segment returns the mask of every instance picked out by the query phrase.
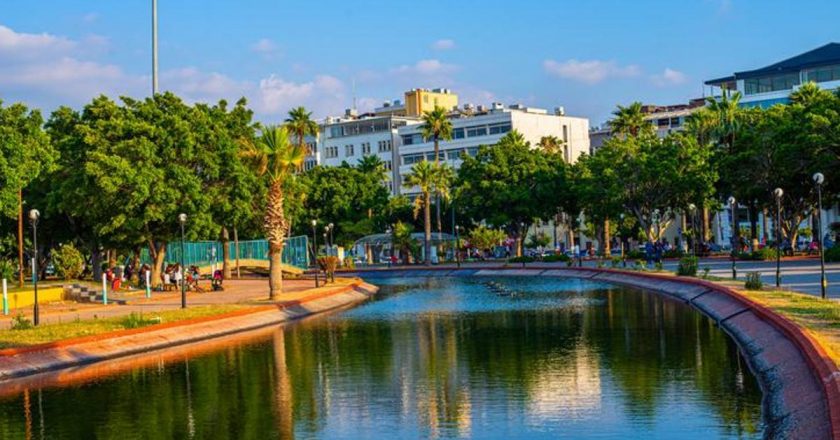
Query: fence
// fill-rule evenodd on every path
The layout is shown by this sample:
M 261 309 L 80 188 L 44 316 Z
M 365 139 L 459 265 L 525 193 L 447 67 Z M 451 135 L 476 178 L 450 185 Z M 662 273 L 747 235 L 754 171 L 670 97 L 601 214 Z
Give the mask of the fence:
M 215 241 L 202 241 L 198 242 L 184 242 L 184 264 L 188 266 L 192 265 L 203 266 L 221 262 L 223 258 L 222 243 Z M 282 261 L 286 264 L 304 269 L 309 266 L 310 262 L 308 248 L 308 240 L 306 236 L 295 236 L 286 240 L 283 252 Z M 250 240 L 248 241 L 239 241 L 239 259 L 262 260 L 269 260 L 268 245 L 267 240 Z M 181 242 L 175 242 L 167 244 L 166 253 L 166 261 L 181 262 Z M 231 262 L 237 258 L 236 243 L 231 241 L 228 243 Z M 141 254 L 141 262 L 146 263 L 152 263 L 147 249 L 142 249 Z

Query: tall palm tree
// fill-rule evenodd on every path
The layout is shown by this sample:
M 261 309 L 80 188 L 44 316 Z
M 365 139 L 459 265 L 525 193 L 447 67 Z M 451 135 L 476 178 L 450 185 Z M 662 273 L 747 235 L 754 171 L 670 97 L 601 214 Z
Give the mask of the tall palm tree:
M 308 135 L 313 136 L 317 136 L 319 132 L 319 126 L 311 117 L 312 113 L 307 111 L 304 107 L 300 106 L 289 111 L 289 117 L 285 120 L 285 124 L 288 128 L 288 131 L 296 136 L 297 143 L 300 148 L 305 148 L 305 137 Z
M 261 130 L 260 136 L 255 143 L 247 143 L 242 154 L 247 158 L 251 160 L 257 174 L 266 177 L 269 189 L 263 221 L 263 225 L 269 246 L 270 266 L 269 278 L 270 292 L 270 299 L 274 299 L 282 290 L 282 254 L 289 225 L 284 210 L 284 186 L 293 173 L 302 163 L 306 155 L 305 147 L 300 144 L 290 144 L 288 136 L 288 129 L 284 126 L 268 126 Z
M 555 136 L 550 135 L 548 136 L 543 136 L 540 140 L 538 144 L 542 150 L 548 153 L 555 154 L 559 154 L 563 153 L 563 148 L 566 143 Z
M 421 190 L 414 202 L 414 214 L 416 218 L 422 208 L 424 216 L 424 262 L 427 266 L 431 264 L 430 254 L 431 252 L 431 213 L 430 209 L 432 192 L 435 191 L 435 185 L 437 177 L 436 166 L 432 163 L 424 160 L 413 165 L 410 174 L 406 175 L 403 182 L 404 187 L 408 188 L 417 187 Z
M 382 181 L 387 181 L 389 178 L 387 171 L 385 167 L 385 163 L 379 156 L 373 155 L 366 155 L 357 161 L 356 168 L 363 173 L 368 174 L 378 175 Z
M 730 152 L 733 150 L 737 131 L 739 130 L 742 110 L 739 104 L 742 96 L 740 92 L 730 93 L 725 87 L 719 100 L 714 97 L 707 97 L 707 107 L 715 116 L 716 121 L 715 132 L 722 145 L 727 147 Z
M 434 143 L 434 162 L 437 166 L 439 162 L 439 142 L 442 140 L 451 140 L 453 136 L 453 128 L 451 120 L 448 118 L 446 109 L 436 105 L 433 110 L 424 112 L 422 117 L 423 123 L 421 128 L 424 139 L 432 139 Z M 438 233 L 442 231 L 442 224 L 440 210 L 440 195 L 435 193 L 436 216 Z
M 633 137 L 637 137 L 646 126 L 650 126 L 650 124 L 645 118 L 641 102 L 634 102 L 626 107 L 619 105 L 613 113 L 613 117 L 609 122 L 610 127 L 613 134 L 618 134 Z

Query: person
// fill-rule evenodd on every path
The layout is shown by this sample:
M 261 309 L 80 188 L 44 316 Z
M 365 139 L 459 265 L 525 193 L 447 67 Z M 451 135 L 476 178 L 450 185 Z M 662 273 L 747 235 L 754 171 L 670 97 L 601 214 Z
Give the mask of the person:
M 184 274 L 181 265 L 176 263 L 174 266 L 172 274 L 172 283 L 176 288 L 179 287 L 184 278 Z
M 646 265 L 650 265 L 652 262 L 654 258 L 654 253 L 655 251 L 653 243 L 651 241 L 647 241 L 645 245 L 645 253 Z
M 221 270 L 216 270 L 213 274 L 212 285 L 212 289 L 215 291 L 220 291 L 224 290 L 222 286 L 223 280 L 223 274 Z
M 819 252 L 819 247 L 817 241 L 813 240 L 812 240 L 809 245 L 808 251 L 808 255 L 811 255 Z

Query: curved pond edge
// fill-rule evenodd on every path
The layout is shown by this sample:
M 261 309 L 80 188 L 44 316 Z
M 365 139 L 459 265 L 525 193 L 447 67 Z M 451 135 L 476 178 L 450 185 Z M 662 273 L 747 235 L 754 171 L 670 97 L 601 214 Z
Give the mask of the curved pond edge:
M 107 333 L 24 347 L 0 350 L 0 388 L 7 381 L 48 372 L 69 368 L 212 339 L 266 327 L 342 308 L 368 299 L 378 291 L 379 287 L 359 281 L 331 289 L 324 289 L 298 300 L 281 302 L 274 304 L 253 307 L 224 314 Z
M 712 319 L 735 341 L 758 380 L 763 392 L 763 415 L 765 426 L 764 438 L 827 439 L 840 440 L 840 372 L 821 345 L 806 332 L 790 320 L 739 294 L 736 290 L 701 279 L 609 269 L 542 267 L 530 264 L 527 269 L 503 266 L 462 269 L 442 267 L 415 269 L 381 269 L 359 270 L 345 273 L 373 279 L 378 276 L 458 276 L 536 276 L 586 279 L 637 288 L 662 294 L 685 303 Z

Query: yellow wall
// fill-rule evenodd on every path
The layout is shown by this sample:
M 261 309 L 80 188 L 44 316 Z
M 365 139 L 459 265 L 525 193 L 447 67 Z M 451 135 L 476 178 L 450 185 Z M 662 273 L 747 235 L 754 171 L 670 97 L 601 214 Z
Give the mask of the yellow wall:
M 419 89 L 415 89 L 405 93 L 405 108 L 408 116 L 421 116 L 424 112 L 433 110 L 437 106 L 449 110 L 458 106 L 458 95 L 450 93 L 440 93 Z
M 34 304 L 34 293 L 31 289 L 27 291 L 17 291 L 8 293 L 9 308 L 12 310 L 19 308 L 30 306 Z M 52 287 L 47 288 L 39 289 L 38 296 L 39 304 L 60 301 L 64 298 L 64 287 Z

